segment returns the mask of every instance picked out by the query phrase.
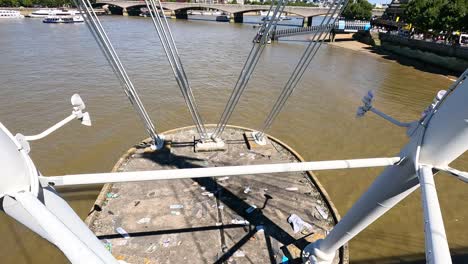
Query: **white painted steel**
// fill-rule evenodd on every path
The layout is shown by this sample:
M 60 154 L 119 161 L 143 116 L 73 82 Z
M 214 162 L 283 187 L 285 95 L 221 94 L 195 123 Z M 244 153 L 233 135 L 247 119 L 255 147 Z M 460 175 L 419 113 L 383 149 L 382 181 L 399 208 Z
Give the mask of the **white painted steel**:
M 0 122 L 0 166 L 1 170 L 0 179 L 1 182 L 0 187 L 0 198 L 10 193 L 13 193 L 21 191 L 30 191 L 35 195 L 37 195 L 38 185 L 37 170 L 26 151 L 28 150 L 22 149 L 21 145 L 13 136 L 4 125 Z
M 272 173 L 302 171 L 311 171 L 368 167 L 387 166 L 392 165 L 400 161 L 400 157 L 393 157 L 389 158 L 358 159 L 350 160 L 344 160 L 324 161 L 287 163 L 258 165 L 232 166 L 205 168 L 147 171 L 112 173 L 85 174 L 58 176 L 40 177 L 41 183 L 46 184 L 50 183 L 56 186 L 63 186 L 110 183 L 121 182 L 127 182 L 174 179 L 190 178 L 211 177 L 231 176 L 253 174 Z
M 61 127 L 65 125 L 71 121 L 77 118 L 77 117 L 73 112 L 72 114 L 56 124 L 39 134 L 30 136 L 25 136 L 25 139 L 28 141 L 32 141 L 41 139 L 47 136 Z
M 320 240 L 316 243 L 308 245 L 304 250 L 303 255 L 305 261 L 308 260 L 314 263 L 332 263 L 336 251 L 378 218 L 411 193 L 417 188 L 419 183 L 416 174 L 414 164 L 411 159 L 406 158 L 400 165 L 387 167 L 383 172 L 372 184 L 369 188 L 359 199 L 342 219 L 331 231 L 324 240 Z M 414 149 L 414 143 L 410 143 L 402 150 L 401 155 L 406 157 L 412 155 L 409 150 Z
M 465 80 L 459 84 L 457 88 L 443 100 L 435 112 L 427 125 L 427 130 L 424 137 L 423 146 L 420 155 L 420 162 L 424 164 L 430 164 L 435 167 L 444 167 L 450 164 L 455 159 L 462 154 L 468 149 L 468 81 Z
M 58 218 L 52 213 L 34 196 L 28 192 L 21 192 L 12 195 L 16 200 L 29 215 L 30 219 L 34 219 L 37 224 L 43 231 L 47 235 L 47 239 L 59 248 L 72 263 L 81 263 L 85 264 L 94 263 L 98 264 L 101 263 L 118 263 L 101 244 L 101 253 L 97 254 L 86 241 L 80 238 L 80 233 L 76 233 L 76 230 L 67 226 L 62 220 Z M 93 238 L 99 243 L 96 237 Z
M 418 171 L 420 183 L 422 197 L 424 216 L 425 245 L 426 247 L 426 262 L 430 264 L 447 263 L 452 263 L 447 239 L 439 203 L 432 170 L 432 168 L 428 166 L 422 166 Z
M 331 263 L 337 250 L 373 222 L 417 188 L 419 184 L 419 180 L 416 174 L 416 170 L 420 164 L 428 164 L 439 167 L 445 167 L 465 152 L 468 148 L 468 131 L 467 127 L 468 109 L 468 82 L 464 81 L 467 75 L 468 69 L 457 81 L 442 100 L 425 118 L 412 134 L 409 142 L 401 152 L 400 156 L 405 157 L 405 161 L 399 166 L 390 166 L 381 174 L 328 235 L 325 239 L 309 245 L 305 249 L 303 253 L 303 259 L 312 263 Z M 450 263 L 450 256 L 442 261 L 433 263 Z

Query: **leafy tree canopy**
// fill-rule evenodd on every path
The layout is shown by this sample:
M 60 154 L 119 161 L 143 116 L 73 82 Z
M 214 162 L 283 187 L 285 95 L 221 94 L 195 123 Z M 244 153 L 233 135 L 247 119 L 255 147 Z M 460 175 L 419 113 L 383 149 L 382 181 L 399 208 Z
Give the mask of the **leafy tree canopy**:
M 412 24 L 419 32 L 427 32 L 431 30 L 439 32 L 440 30 L 451 34 L 451 32 L 459 30 L 462 31 L 466 31 L 468 26 L 468 19 L 467 15 L 468 7 L 468 1 L 464 0 L 412 0 L 405 6 L 405 21 Z
M 368 20 L 371 18 L 372 14 L 373 5 L 371 4 L 366 0 L 351 0 L 345 8 L 342 14 L 342 15 L 345 19 L 356 20 Z

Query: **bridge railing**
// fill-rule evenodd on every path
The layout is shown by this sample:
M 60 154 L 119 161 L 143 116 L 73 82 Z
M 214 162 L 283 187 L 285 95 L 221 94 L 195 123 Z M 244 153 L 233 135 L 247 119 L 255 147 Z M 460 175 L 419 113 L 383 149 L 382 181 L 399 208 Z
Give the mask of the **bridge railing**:
M 292 36 L 296 35 L 307 34 L 312 32 L 316 32 L 325 31 L 332 29 L 336 31 L 348 32 L 367 31 L 370 29 L 370 22 L 366 21 L 345 21 L 341 20 L 336 22 L 335 24 L 322 25 L 318 25 L 306 27 L 302 27 L 283 29 L 275 30 L 273 34 L 275 39 L 282 37 Z

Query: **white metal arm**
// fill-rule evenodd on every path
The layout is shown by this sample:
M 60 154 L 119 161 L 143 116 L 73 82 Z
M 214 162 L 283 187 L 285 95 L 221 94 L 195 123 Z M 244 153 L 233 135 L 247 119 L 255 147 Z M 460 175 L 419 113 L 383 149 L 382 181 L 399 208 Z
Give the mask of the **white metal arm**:
M 428 264 L 439 263 L 452 263 L 447 239 L 439 203 L 433 175 L 431 166 L 421 166 L 418 171 L 422 197 L 424 216 L 425 243 L 426 245 L 426 260 Z
M 75 119 L 79 119 L 83 125 L 87 126 L 91 126 L 91 121 L 90 116 L 88 112 L 81 112 L 85 109 L 85 105 L 81 98 L 78 94 L 74 94 L 71 98 L 71 103 L 73 107 L 73 111 L 71 115 L 39 134 L 30 136 L 19 136 L 27 141 L 32 141 L 42 139 L 66 124 Z
M 144 171 L 112 173 L 83 174 L 59 176 L 39 177 L 42 185 L 66 186 L 77 185 L 98 184 L 124 182 L 176 179 L 209 177 L 234 176 L 252 174 L 287 172 L 304 171 L 311 171 L 338 169 L 371 167 L 386 166 L 393 165 L 401 160 L 399 156 L 389 158 L 380 158 L 362 159 L 309 162 L 284 163 L 278 164 L 253 165 L 216 167 L 206 168 L 179 169 L 171 170 Z
M 77 118 L 75 114 L 72 113 L 72 114 L 56 124 L 39 134 L 30 136 L 25 136 L 25 139 L 28 141 L 32 141 L 41 139 L 47 136 L 61 127 L 73 120 Z

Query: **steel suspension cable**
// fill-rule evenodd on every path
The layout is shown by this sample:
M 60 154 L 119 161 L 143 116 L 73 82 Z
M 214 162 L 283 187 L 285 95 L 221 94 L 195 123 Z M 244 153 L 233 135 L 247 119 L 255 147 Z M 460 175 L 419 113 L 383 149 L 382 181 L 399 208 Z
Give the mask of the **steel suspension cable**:
M 270 8 L 260 29 L 257 35 L 254 39 L 253 44 L 246 61 L 243 67 L 236 83 L 218 124 L 212 136 L 215 141 L 223 132 L 239 100 L 247 85 L 268 40 L 269 35 L 272 27 L 277 25 L 278 20 L 280 17 L 288 0 L 279 0 L 273 12 L 274 1 L 271 2 Z M 270 13 L 272 14 L 271 18 L 268 20 Z M 262 35 L 259 41 L 258 35 Z
M 145 0 L 148 9 L 153 23 L 166 55 L 177 82 L 190 113 L 201 139 L 207 138 L 206 130 L 193 95 L 193 93 L 180 58 L 175 42 L 162 7 L 161 2 L 157 0 L 158 4 L 157 5 L 155 0 Z M 162 19 L 159 14 L 161 11 Z
M 287 100 L 293 92 L 300 81 L 306 70 L 317 53 L 324 40 L 330 33 L 333 27 L 329 27 L 331 19 L 333 19 L 332 25 L 335 25 L 337 19 L 341 14 L 349 0 L 335 0 L 327 12 L 326 16 L 322 21 L 318 29 L 325 29 L 315 32 L 302 56 L 275 103 L 272 109 L 268 115 L 260 132 L 256 135 L 257 139 L 262 140 L 264 136 L 265 131 L 269 129 L 276 118 L 283 108 Z M 322 37 L 325 32 L 325 35 L 322 39 Z
M 98 44 L 98 45 L 105 56 L 109 64 L 119 80 L 128 98 L 144 124 L 146 130 L 155 143 L 162 141 L 157 132 L 141 101 L 137 92 L 127 73 L 106 33 L 89 0 L 73 0 L 79 10 L 85 13 L 84 17 L 87 23 L 86 24 Z

